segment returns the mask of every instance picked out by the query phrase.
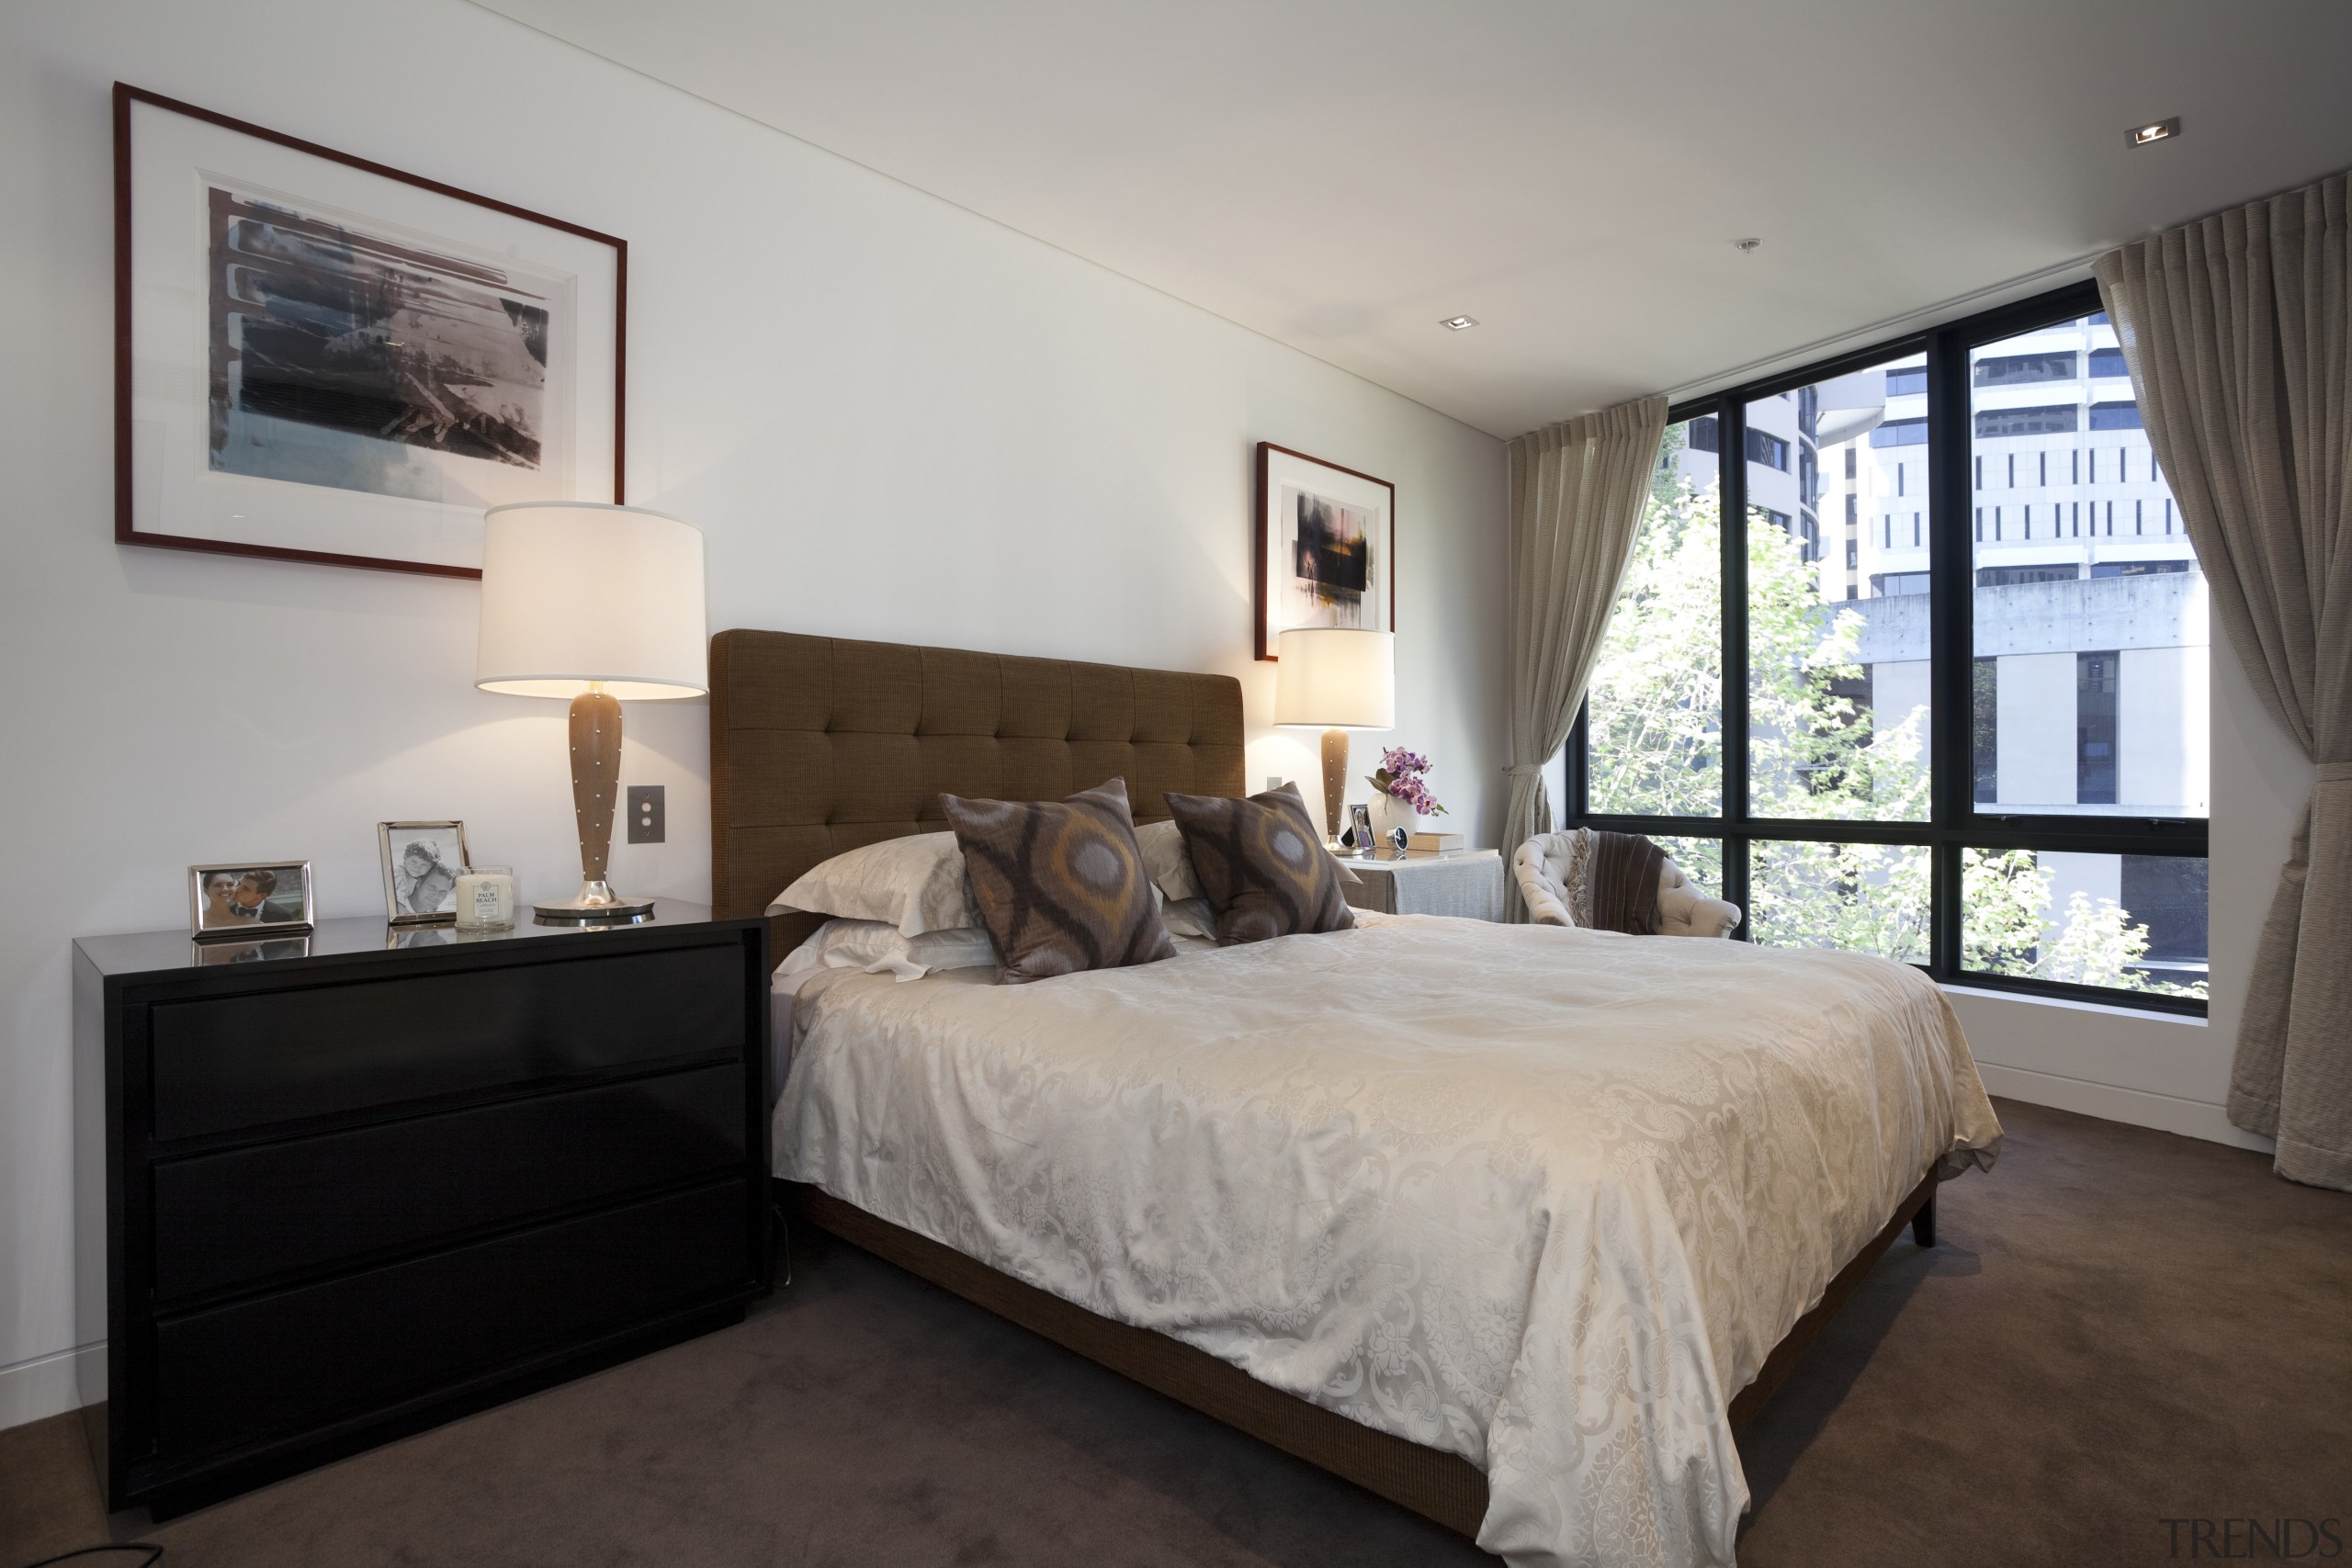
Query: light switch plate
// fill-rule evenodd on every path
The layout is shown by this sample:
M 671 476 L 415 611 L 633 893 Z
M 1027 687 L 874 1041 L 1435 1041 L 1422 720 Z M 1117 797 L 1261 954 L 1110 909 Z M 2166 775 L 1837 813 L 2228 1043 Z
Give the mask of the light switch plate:
M 1282 775 L 1266 775 L 1266 791 L 1272 791 L 1280 789 L 1285 781 Z
M 660 843 L 665 840 L 666 824 L 665 786 L 656 785 L 628 786 L 626 794 L 628 832 L 626 840 L 630 843 Z

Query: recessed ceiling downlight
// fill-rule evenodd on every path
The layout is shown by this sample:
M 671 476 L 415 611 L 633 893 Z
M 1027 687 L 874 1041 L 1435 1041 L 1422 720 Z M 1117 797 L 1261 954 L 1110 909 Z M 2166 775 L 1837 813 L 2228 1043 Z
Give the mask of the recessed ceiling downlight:
M 1455 332 L 1468 329 L 1478 324 L 1476 319 L 1465 315 L 1456 315 L 1442 320 L 1440 325 Z
M 2177 116 L 2135 127 L 2128 134 L 2129 144 L 2135 147 L 2171 138 L 2180 133 L 2181 122 Z

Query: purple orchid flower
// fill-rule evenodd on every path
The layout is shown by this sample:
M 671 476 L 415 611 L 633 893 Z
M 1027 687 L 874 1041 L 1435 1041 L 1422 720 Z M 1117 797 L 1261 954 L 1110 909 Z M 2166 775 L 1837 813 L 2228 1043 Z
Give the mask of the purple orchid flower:
M 1446 815 L 1446 809 L 1429 790 L 1424 775 L 1431 769 L 1429 758 L 1401 747 L 1385 749 L 1380 769 L 1367 780 L 1375 789 L 1405 804 L 1419 816 Z

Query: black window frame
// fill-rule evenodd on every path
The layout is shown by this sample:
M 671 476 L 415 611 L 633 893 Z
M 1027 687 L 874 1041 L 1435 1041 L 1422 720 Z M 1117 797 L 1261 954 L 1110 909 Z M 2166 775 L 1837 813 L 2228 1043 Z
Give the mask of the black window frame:
M 1926 846 L 1931 852 L 1929 959 L 1920 966 L 1936 981 L 1972 989 L 2079 1000 L 2155 1012 L 2205 1016 L 2206 1000 L 1969 969 L 1962 961 L 1962 862 L 1966 851 L 2021 851 L 2210 859 L 2207 819 L 2011 813 L 1975 800 L 1973 487 L 1970 349 L 2103 311 L 2096 285 L 2086 281 L 1920 333 L 1899 337 L 1673 406 L 1668 423 L 1715 416 L 1720 466 L 1722 604 L 1721 812 L 1715 816 L 1627 816 L 1593 812 L 1589 803 L 1589 712 L 1581 709 L 1566 750 L 1566 819 L 1572 824 L 1625 832 L 1718 840 L 1722 844 L 1723 897 L 1747 909 L 1754 845 L 1775 840 Z M 1928 821 L 1897 822 L 1757 818 L 1749 814 L 1749 633 L 1745 530 L 1747 513 L 1747 465 L 1722 456 L 1746 451 L 1746 409 L 1750 402 L 1920 352 L 1927 355 L 1929 390 L 1928 475 L 1933 772 Z M 1735 936 L 1749 940 L 1745 920 Z

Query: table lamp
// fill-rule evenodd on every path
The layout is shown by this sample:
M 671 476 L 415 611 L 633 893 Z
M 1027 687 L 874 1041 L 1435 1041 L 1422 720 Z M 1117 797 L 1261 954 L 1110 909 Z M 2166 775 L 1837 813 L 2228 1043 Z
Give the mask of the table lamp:
M 1347 781 L 1350 729 L 1384 730 L 1395 728 L 1394 633 L 1350 628 L 1309 627 L 1283 630 L 1277 637 L 1276 726 L 1323 728 L 1321 751 L 1328 837 L 1337 841 Z
M 640 921 L 650 917 L 654 901 L 619 897 L 608 886 L 607 871 L 622 741 L 622 701 L 701 696 L 708 689 L 703 537 L 695 527 L 662 514 L 633 507 L 576 502 L 526 502 L 492 507 L 486 513 L 476 686 L 506 694 L 570 699 L 570 761 L 582 863 L 582 886 L 572 898 L 534 906 L 541 921 L 579 924 Z

